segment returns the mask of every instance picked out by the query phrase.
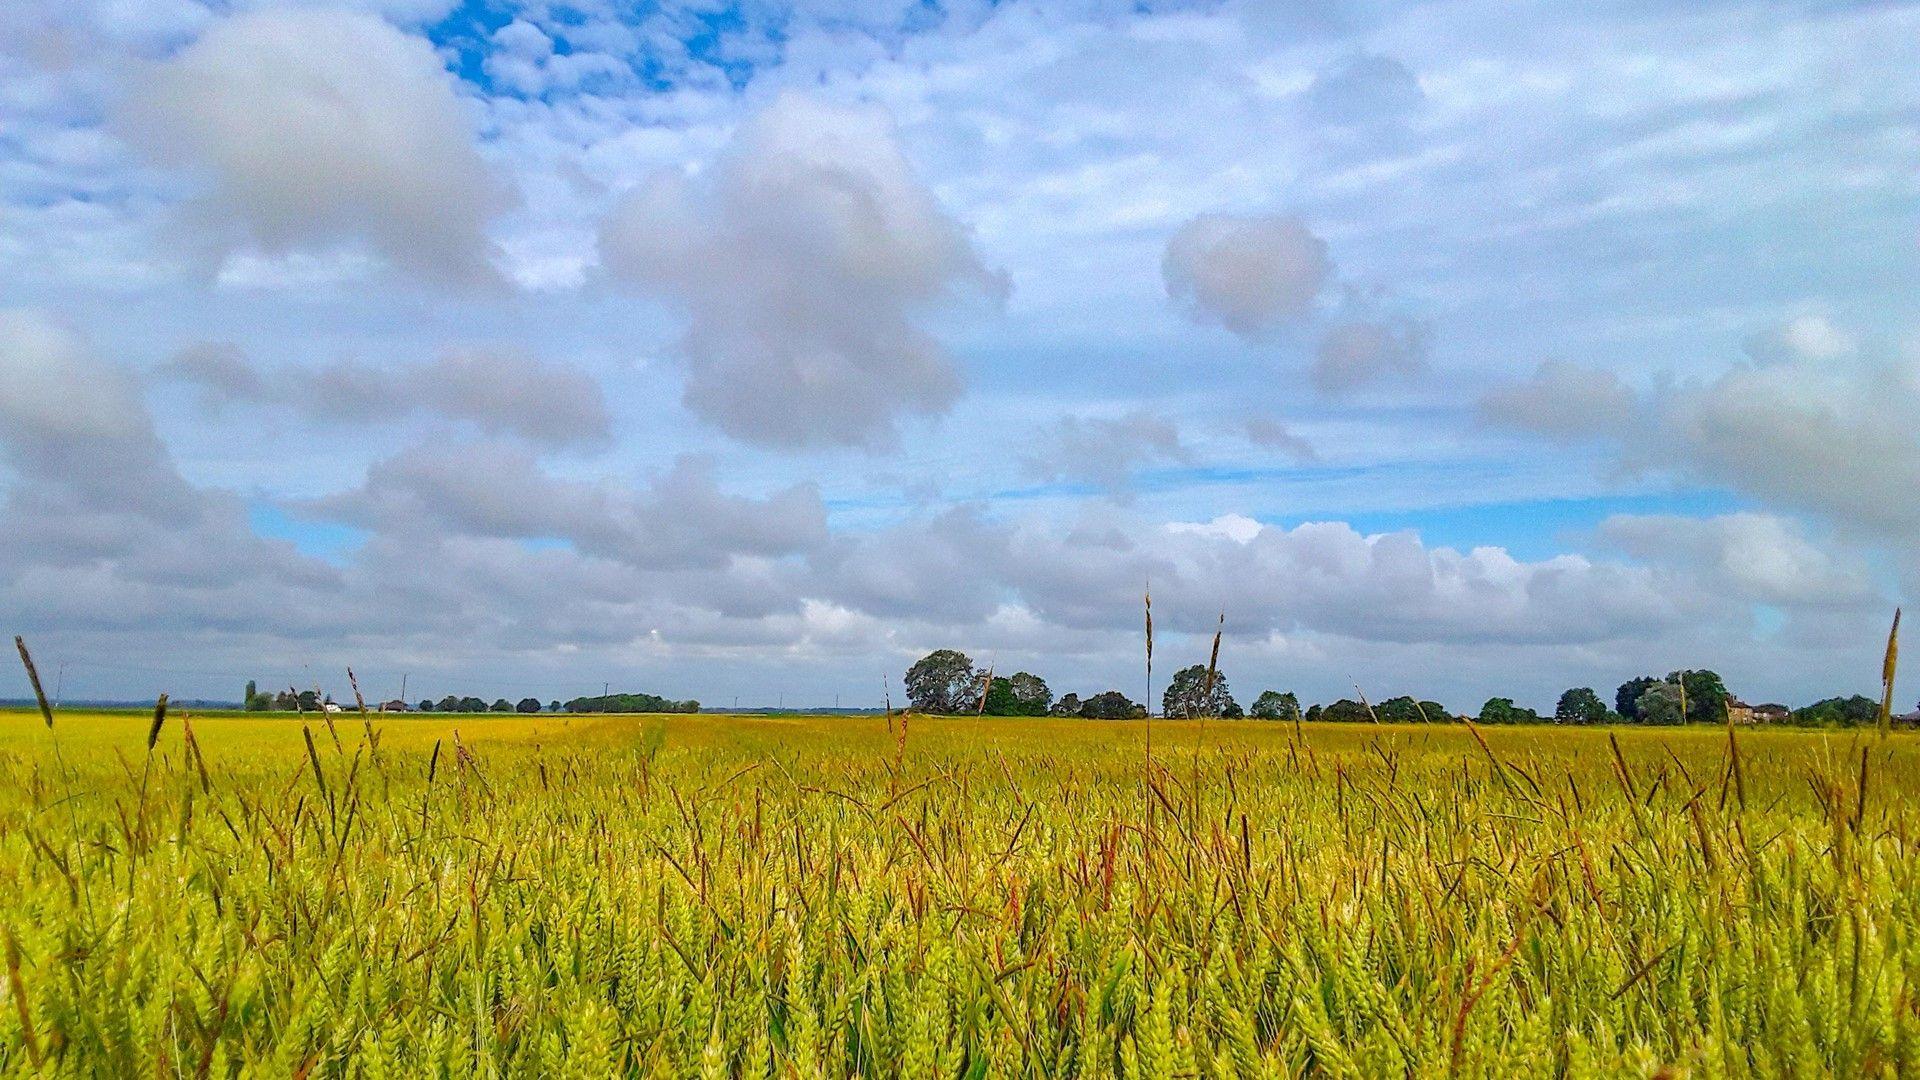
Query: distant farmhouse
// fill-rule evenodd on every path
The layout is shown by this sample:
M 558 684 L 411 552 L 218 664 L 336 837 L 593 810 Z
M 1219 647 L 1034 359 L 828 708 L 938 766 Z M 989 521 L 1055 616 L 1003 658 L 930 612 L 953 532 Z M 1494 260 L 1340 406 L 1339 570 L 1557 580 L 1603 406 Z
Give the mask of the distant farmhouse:
M 1749 705 L 1737 698 L 1729 698 L 1727 705 L 1728 716 L 1733 724 L 1743 725 L 1785 723 L 1791 718 L 1791 711 L 1787 706 L 1776 703 L 1765 703 L 1757 705 Z

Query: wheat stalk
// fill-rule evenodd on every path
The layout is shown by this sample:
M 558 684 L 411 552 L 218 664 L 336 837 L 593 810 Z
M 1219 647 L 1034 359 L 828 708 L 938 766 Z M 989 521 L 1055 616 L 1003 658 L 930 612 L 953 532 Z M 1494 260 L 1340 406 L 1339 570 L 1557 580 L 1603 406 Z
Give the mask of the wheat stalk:
M 1901 610 L 1897 607 L 1889 633 L 1883 664 L 1883 695 L 1878 718 L 1878 733 L 1883 740 L 1890 732 L 1893 695 L 1898 656 L 1898 634 Z

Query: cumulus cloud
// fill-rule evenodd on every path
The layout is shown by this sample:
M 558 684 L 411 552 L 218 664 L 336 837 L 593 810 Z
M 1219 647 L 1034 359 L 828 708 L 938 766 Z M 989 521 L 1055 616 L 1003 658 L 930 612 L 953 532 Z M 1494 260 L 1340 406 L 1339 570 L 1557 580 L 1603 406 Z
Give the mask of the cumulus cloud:
M 1634 393 L 1612 373 L 1560 360 L 1544 361 L 1526 382 L 1499 387 L 1483 396 L 1479 403 L 1479 418 L 1489 425 L 1527 431 L 1561 442 L 1604 437 L 1626 428 L 1633 420 L 1636 404 Z
M 1343 393 L 1385 377 L 1414 375 L 1424 371 L 1427 345 L 1425 327 L 1410 320 L 1359 320 L 1340 323 L 1329 329 L 1319 344 L 1311 374 L 1315 386 L 1324 393 Z
M 1246 419 L 1243 429 L 1247 440 L 1255 446 L 1279 451 L 1296 461 L 1304 463 L 1318 461 L 1318 453 L 1310 443 L 1295 433 L 1282 421 L 1267 416 L 1257 416 Z
M 0 310 L 0 445 L 13 469 L 28 481 L 23 488 L 45 503 L 56 501 L 76 511 L 106 509 L 158 516 L 193 513 L 194 508 L 156 433 L 135 382 L 121 369 L 99 358 L 77 333 L 43 313 L 29 309 Z
M 1723 588 L 1727 596 L 1768 604 L 1819 607 L 1848 607 L 1879 599 L 1864 560 L 1815 545 L 1798 523 L 1776 515 L 1744 512 L 1704 518 L 1669 515 L 1613 515 L 1601 523 L 1597 532 L 1602 541 L 1640 560 L 1684 568 L 1697 579 Z
M 0 606 L 34 627 L 168 626 L 192 617 L 228 625 L 258 603 L 332 586 L 329 569 L 252 534 L 237 498 L 196 488 L 184 480 L 158 436 L 136 383 L 124 368 L 98 355 L 83 338 L 40 311 L 0 311 L 0 453 L 11 468 L 4 509 L 10 540 L 0 547 Z
M 1360 54 L 1341 61 L 1316 75 L 1305 96 L 1309 110 L 1316 119 L 1335 124 L 1356 124 L 1390 122 L 1402 119 L 1419 108 L 1425 97 L 1417 78 L 1403 63 L 1391 57 L 1372 54 Z
M 362 242 L 397 267 L 438 280 L 465 283 L 495 281 L 486 224 L 505 199 L 477 151 L 451 77 L 428 41 L 402 32 L 373 15 L 322 9 L 270 9 L 237 14 L 215 23 L 195 42 L 150 69 L 128 98 L 125 122 L 134 139 L 162 163 L 202 177 L 211 191 L 205 208 L 214 220 L 234 226 L 228 248 L 250 242 L 273 254 Z
M 1859 357 L 1842 363 L 1823 346 L 1782 352 L 1769 362 L 1734 365 L 1712 378 L 1636 394 L 1607 372 L 1561 363 L 1545 365 L 1528 382 L 1496 390 L 1481 401 L 1481 416 L 1496 424 L 1561 439 L 1589 436 L 1613 443 L 1622 464 L 1643 470 L 1673 473 L 1740 492 L 1773 507 L 1813 513 L 1909 549 L 1911 531 L 1920 525 L 1920 357 Z M 1815 341 L 1832 341 L 1823 330 Z
M 1063 527 L 1040 519 L 1002 523 L 962 509 L 868 536 L 840 538 L 818 558 L 820 594 L 850 609 L 883 617 L 933 613 L 940 618 L 980 618 L 1010 601 L 1048 625 L 1075 630 L 1118 632 L 1135 627 L 1142 583 L 1152 579 L 1157 596 L 1182 596 L 1186 604 L 1163 613 L 1169 631 L 1200 633 L 1223 602 L 1241 636 L 1313 632 L 1376 642 L 1584 643 L 1652 633 L 1713 611 L 1708 596 L 1654 570 L 1566 555 L 1528 563 L 1495 546 L 1461 551 L 1424 545 L 1412 532 L 1366 535 L 1340 522 L 1306 523 L 1287 529 L 1232 515 L 1201 525 L 1085 520 Z
M 1711 481 L 1726 484 L 1774 504 L 1809 510 L 1889 534 L 1907 534 L 1920 524 L 1920 371 L 1908 360 L 1837 367 L 1820 360 L 1803 359 L 1749 368 L 1736 368 L 1707 383 L 1659 396 L 1665 450 L 1678 458 L 1648 461 L 1655 468 L 1676 463 Z
M 1000 294 L 1005 285 L 983 267 L 965 230 L 944 210 L 908 162 L 886 115 L 876 109 L 845 108 L 786 93 L 740 127 L 728 149 L 697 177 L 671 171 L 654 176 L 626 197 L 602 226 L 599 249 L 611 274 L 682 309 L 689 320 L 683 348 L 689 375 L 684 400 L 693 412 L 742 441 L 778 446 L 875 445 L 893 440 L 899 416 L 944 414 L 961 392 L 962 377 L 948 352 L 918 323 L 923 312 L 966 293 Z
M 1037 448 L 1023 459 L 1028 474 L 1045 481 L 1087 482 L 1112 491 L 1120 491 L 1139 468 L 1154 464 L 1191 462 L 1192 451 L 1182 442 L 1178 428 L 1171 420 L 1140 410 L 1119 417 L 1065 416 L 1037 434 Z
M 1749 339 L 1746 349 L 1754 359 L 1762 363 L 1796 359 L 1815 360 L 1837 360 L 1854 352 L 1859 345 L 1855 335 L 1840 325 L 1827 312 L 1814 310 L 1793 317 Z
M 684 456 L 642 488 L 562 479 L 548 474 L 525 448 L 510 443 L 424 444 L 373 464 L 361 488 L 306 504 L 306 511 L 387 533 L 421 535 L 447 532 L 500 539 L 564 539 L 585 553 L 646 570 L 724 566 L 735 556 L 774 558 L 801 553 L 825 538 L 825 508 L 812 485 L 797 485 L 760 499 L 732 496 L 718 489 L 711 460 Z
M 1284 323 L 1306 316 L 1333 272 L 1325 241 L 1314 235 L 1298 217 L 1282 215 L 1234 215 L 1210 213 L 1192 218 L 1168 239 L 1162 262 L 1162 275 L 1168 295 L 1198 322 L 1214 322 L 1243 337 L 1256 338 Z
M 293 410 L 298 415 L 329 422 L 395 418 L 417 412 L 467 422 L 490 434 L 510 433 L 534 442 L 552 445 L 599 444 L 610 439 L 611 422 L 601 385 L 583 371 L 514 350 L 450 350 L 428 363 L 384 368 L 346 360 L 315 366 L 261 367 L 232 345 L 201 344 L 182 351 L 157 370 L 162 377 L 199 386 L 212 405 L 267 404 Z

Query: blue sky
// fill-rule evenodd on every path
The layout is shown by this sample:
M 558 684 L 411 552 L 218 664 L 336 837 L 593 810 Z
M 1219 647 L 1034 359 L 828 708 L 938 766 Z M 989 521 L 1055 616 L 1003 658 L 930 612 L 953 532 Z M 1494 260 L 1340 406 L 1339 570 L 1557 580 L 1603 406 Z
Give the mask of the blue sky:
M 1872 690 L 1883 626 L 1920 568 L 1920 341 L 1910 313 L 1920 278 L 1920 9 L 1908 4 L 1365 4 L 962 2 L 535 4 L 389 0 L 340 6 L 169 2 L 11 6 L 0 18 L 0 476 L 16 541 L 0 557 L 0 610 L 88 696 L 231 695 L 226 673 L 330 686 L 345 666 L 427 691 L 565 697 L 608 681 L 683 697 L 864 703 L 928 648 L 951 646 L 1081 693 L 1136 685 L 1138 594 L 1150 579 L 1176 654 L 1224 607 L 1235 691 L 1418 693 L 1469 711 L 1495 692 L 1547 707 L 1561 688 L 1712 665 L 1751 701 Z

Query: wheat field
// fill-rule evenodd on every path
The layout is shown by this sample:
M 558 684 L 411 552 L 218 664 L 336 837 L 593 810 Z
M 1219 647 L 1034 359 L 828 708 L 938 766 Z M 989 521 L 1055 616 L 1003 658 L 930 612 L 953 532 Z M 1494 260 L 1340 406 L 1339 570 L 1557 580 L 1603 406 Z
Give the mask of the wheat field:
M 1913 805 L 1920 769 L 1913 737 L 1743 731 L 1732 755 L 1727 733 L 1152 722 L 1140 721 L 677 717 L 252 718 L 108 715 L 0 713 L 0 922 L 7 938 L 0 1073 L 114 1076 L 1226 1077 L 1339 1076 L 1895 1076 L 1920 1074 Z

